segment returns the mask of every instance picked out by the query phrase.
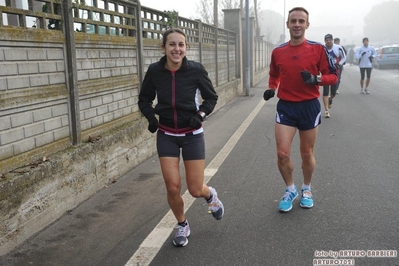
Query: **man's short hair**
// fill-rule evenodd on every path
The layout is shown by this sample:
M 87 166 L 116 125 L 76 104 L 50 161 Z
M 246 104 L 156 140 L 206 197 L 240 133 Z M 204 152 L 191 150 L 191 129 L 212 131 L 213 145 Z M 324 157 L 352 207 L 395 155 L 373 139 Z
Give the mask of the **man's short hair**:
M 296 7 L 292 8 L 290 11 L 289 9 L 287 20 L 288 22 L 288 18 L 290 14 L 294 11 L 302 11 L 306 13 L 307 17 L 307 21 L 309 21 L 309 12 L 303 7 Z

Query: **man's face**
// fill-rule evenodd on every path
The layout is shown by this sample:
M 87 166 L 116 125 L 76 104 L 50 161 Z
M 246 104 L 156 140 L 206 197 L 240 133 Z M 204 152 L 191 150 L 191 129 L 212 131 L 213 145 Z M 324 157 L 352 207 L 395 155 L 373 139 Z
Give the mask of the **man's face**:
M 367 39 L 363 41 L 364 46 L 366 46 L 367 47 L 369 43 L 369 41 Z
M 332 38 L 328 38 L 326 39 L 325 40 L 325 46 L 330 49 L 333 45 L 333 39 Z
M 306 13 L 302 11 L 292 11 L 288 18 L 287 25 L 288 30 L 289 28 L 290 34 L 292 39 L 300 39 L 304 37 L 305 31 L 309 26 L 308 18 Z

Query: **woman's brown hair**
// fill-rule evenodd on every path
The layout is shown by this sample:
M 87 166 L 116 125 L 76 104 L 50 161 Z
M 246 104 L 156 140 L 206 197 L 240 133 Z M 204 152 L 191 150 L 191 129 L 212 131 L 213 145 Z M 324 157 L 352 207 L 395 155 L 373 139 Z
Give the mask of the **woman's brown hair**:
M 178 33 L 184 36 L 185 38 L 186 46 L 189 47 L 186 40 L 186 35 L 183 30 L 182 30 L 178 28 L 172 28 L 167 30 L 163 33 L 163 37 L 161 46 L 164 47 L 165 47 L 167 38 L 169 34 L 174 33 Z

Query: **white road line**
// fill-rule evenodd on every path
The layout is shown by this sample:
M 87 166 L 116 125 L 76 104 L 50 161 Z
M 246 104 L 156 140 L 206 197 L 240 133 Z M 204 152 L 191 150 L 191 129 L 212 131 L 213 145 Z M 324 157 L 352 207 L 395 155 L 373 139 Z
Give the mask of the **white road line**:
M 172 232 L 176 224 L 176 220 L 171 210 L 169 211 L 158 224 L 142 243 L 139 248 L 124 266 L 144 266 L 149 265 Z M 222 164 L 234 147 L 243 134 L 264 105 L 265 101 L 262 99 L 251 113 L 231 137 L 228 141 L 206 168 L 205 171 L 205 178 L 204 182 L 208 183 L 211 178 L 216 174 L 220 165 Z M 188 191 L 184 191 L 183 198 L 186 212 L 195 200 L 189 193 Z

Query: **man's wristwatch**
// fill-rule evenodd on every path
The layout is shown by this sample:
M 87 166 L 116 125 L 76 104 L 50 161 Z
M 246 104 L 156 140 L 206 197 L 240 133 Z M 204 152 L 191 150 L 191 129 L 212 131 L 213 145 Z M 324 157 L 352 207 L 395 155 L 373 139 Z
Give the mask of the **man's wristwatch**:
M 317 75 L 316 78 L 317 83 L 320 83 L 321 81 L 321 75 Z
M 204 120 L 206 116 L 206 115 L 203 111 L 199 111 L 197 112 L 202 118 L 202 120 Z

